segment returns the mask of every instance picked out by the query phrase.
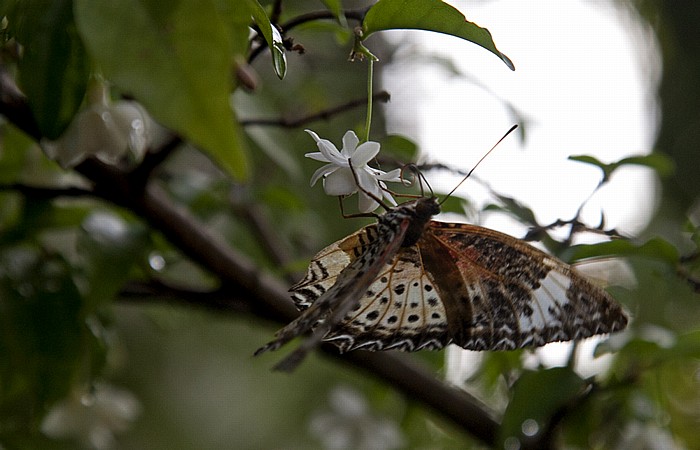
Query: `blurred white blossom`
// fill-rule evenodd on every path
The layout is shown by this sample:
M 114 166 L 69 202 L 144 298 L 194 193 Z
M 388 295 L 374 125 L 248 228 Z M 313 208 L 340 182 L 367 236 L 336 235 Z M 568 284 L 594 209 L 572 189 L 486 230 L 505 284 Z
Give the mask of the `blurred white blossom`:
M 394 206 L 396 202 L 388 191 L 385 182 L 401 182 L 400 169 L 393 170 L 388 173 L 368 166 L 368 162 L 376 156 L 380 150 L 380 143 L 369 141 L 359 144 L 359 139 L 353 131 L 347 131 L 343 137 L 343 145 L 340 151 L 328 140 L 320 138 L 316 133 L 310 130 L 305 130 L 316 142 L 320 152 L 307 153 L 305 156 L 315 160 L 328 163 L 320 168 L 312 175 L 311 182 L 312 186 L 322 177 L 325 192 L 329 195 L 336 196 L 348 196 L 356 192 L 360 195 L 358 208 L 360 212 L 367 213 L 376 209 L 380 205 L 369 193 L 377 198 L 383 198 Z
M 115 435 L 128 429 L 131 424 L 140 413 L 141 406 L 138 400 L 131 392 L 103 383 L 96 383 L 91 390 L 79 389 L 75 390 L 66 398 L 56 404 L 45 417 L 41 425 L 41 432 L 52 438 L 61 439 L 72 438 L 77 440 L 86 448 L 100 450 L 112 448 L 116 443 Z
M 151 141 L 150 137 L 153 129 L 157 127 L 143 107 L 135 101 L 111 101 L 108 94 L 108 88 L 102 83 L 97 82 L 91 86 L 88 94 L 89 106 L 77 113 L 73 120 L 61 137 L 54 141 L 43 139 L 41 145 L 48 157 L 56 161 L 64 168 L 74 167 L 88 157 L 93 156 L 108 164 L 115 164 L 124 158 L 134 161 L 141 161 Z
M 368 404 L 361 393 L 347 387 L 340 386 L 333 389 L 329 395 L 329 408 L 318 412 L 312 417 L 310 424 L 310 432 L 323 443 L 324 448 L 331 449 L 370 449 L 377 450 L 403 448 L 406 443 L 399 427 L 394 421 L 388 418 L 378 417 L 371 414 Z
M 622 431 L 622 437 L 615 448 L 622 450 L 626 449 L 649 450 L 683 450 L 685 447 L 676 442 L 667 428 L 659 426 L 652 422 L 643 423 L 639 422 L 629 422 Z

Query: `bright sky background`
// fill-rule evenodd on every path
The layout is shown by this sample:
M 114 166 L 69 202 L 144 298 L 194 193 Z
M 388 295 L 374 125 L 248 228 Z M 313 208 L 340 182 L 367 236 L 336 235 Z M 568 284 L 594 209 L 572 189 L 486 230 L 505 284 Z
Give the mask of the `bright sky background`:
M 490 30 L 499 49 L 510 57 L 517 69 L 513 73 L 495 56 L 482 48 L 453 37 L 426 32 L 401 32 L 385 33 L 390 38 L 413 44 L 386 69 L 382 84 L 393 96 L 386 110 L 390 116 L 389 131 L 406 135 L 416 140 L 430 159 L 469 169 L 516 121 L 504 101 L 516 108 L 526 119 L 524 143 L 514 133 L 478 167 L 476 174 L 502 193 L 513 196 L 531 206 L 542 223 L 570 218 L 600 180 L 601 172 L 594 167 L 567 160 L 568 155 L 589 154 L 609 163 L 634 154 L 646 154 L 651 151 L 657 128 L 655 88 L 660 74 L 658 50 L 651 30 L 641 26 L 631 10 L 616 7 L 608 0 L 503 0 L 499 1 L 451 1 L 473 22 Z M 629 166 L 616 174 L 611 185 L 596 195 L 584 211 L 591 224 L 597 224 L 603 208 L 609 226 L 618 226 L 630 234 L 638 232 L 649 218 L 654 208 L 655 192 L 654 176 L 648 169 Z M 429 55 L 448 58 L 465 76 L 455 76 L 436 63 L 429 63 Z M 435 182 L 444 192 L 452 188 L 457 180 L 443 174 Z M 463 195 L 480 197 L 480 189 L 470 182 Z M 497 217 L 489 217 L 486 224 L 499 229 Z
M 517 69 L 512 73 L 496 56 L 478 46 L 451 37 L 428 32 L 400 31 L 383 34 L 389 39 L 402 41 L 407 50 L 395 56 L 394 63 L 384 67 L 382 86 L 393 95 L 387 107 L 389 132 L 403 134 L 415 140 L 429 160 L 442 162 L 467 170 L 517 121 L 504 102 L 508 103 L 526 118 L 524 142 L 514 133 L 478 167 L 476 174 L 499 192 L 510 195 L 530 206 L 542 224 L 572 217 L 600 180 L 601 174 L 595 167 L 567 160 L 568 155 L 587 154 L 609 163 L 631 155 L 649 154 L 655 139 L 659 120 L 655 92 L 660 75 L 660 53 L 652 31 L 638 21 L 635 11 L 610 0 L 498 0 L 490 1 L 451 1 L 469 20 L 490 30 L 498 48 L 512 59 Z M 655 207 L 656 177 L 646 168 L 628 166 L 616 172 L 610 185 L 597 193 L 584 210 L 584 219 L 595 226 L 603 209 L 607 224 L 633 236 L 644 228 Z M 521 237 L 526 231 L 501 215 L 489 214 L 480 224 Z M 443 173 L 430 179 L 434 188 L 447 193 L 459 180 Z M 467 183 L 461 195 L 482 202 L 488 197 L 475 183 Z M 448 58 L 464 76 L 456 76 L 439 64 L 428 62 L 436 56 Z M 559 346 L 559 351 L 548 351 L 543 357 L 554 363 L 565 358 L 568 346 Z M 594 374 L 598 364 L 585 360 L 581 371 Z

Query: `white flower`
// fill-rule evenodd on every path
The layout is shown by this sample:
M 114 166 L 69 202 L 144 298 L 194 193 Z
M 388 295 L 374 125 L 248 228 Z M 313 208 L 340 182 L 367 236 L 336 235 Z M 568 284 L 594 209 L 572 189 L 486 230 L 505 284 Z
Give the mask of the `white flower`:
M 324 408 L 315 412 L 310 421 L 309 426 L 311 433 L 322 442 L 324 448 L 331 449 L 363 448 L 368 449 L 392 449 L 405 448 L 406 440 L 397 424 L 392 419 L 373 414 L 368 403 L 362 394 L 350 388 L 340 386 L 333 388 L 329 395 L 329 408 Z
M 57 141 L 42 140 L 41 145 L 48 157 L 56 161 L 64 168 L 74 167 L 89 156 L 94 156 L 107 164 L 115 164 L 125 157 L 138 162 L 142 159 L 150 143 L 150 132 L 154 125 L 147 113 L 139 104 L 133 101 L 117 101 L 113 103 L 109 99 L 106 86 L 99 84 L 87 95 L 92 98 L 90 104 L 76 115 L 62 136 Z
M 377 155 L 380 149 L 380 143 L 369 141 L 359 144 L 359 139 L 353 131 L 347 131 L 343 137 L 343 146 L 340 151 L 328 140 L 320 138 L 316 133 L 310 130 L 305 130 L 316 142 L 320 152 L 308 153 L 305 156 L 315 160 L 328 163 L 320 168 L 312 175 L 311 182 L 312 186 L 322 177 L 325 192 L 329 195 L 338 196 L 348 196 L 358 191 L 359 199 L 358 208 L 360 212 L 367 213 L 376 209 L 379 205 L 374 198 L 383 198 L 393 205 L 397 204 L 387 190 L 385 182 L 401 182 L 400 169 L 393 170 L 388 173 L 368 166 L 367 163 Z
M 93 448 L 99 450 L 113 448 L 116 444 L 116 434 L 126 431 L 140 413 L 141 405 L 134 395 L 130 392 L 104 383 L 96 383 L 92 390 L 77 389 L 71 392 L 68 397 L 59 402 L 48 412 L 41 425 L 42 433 L 54 439 L 63 439 L 72 438 L 76 439 L 87 448 Z

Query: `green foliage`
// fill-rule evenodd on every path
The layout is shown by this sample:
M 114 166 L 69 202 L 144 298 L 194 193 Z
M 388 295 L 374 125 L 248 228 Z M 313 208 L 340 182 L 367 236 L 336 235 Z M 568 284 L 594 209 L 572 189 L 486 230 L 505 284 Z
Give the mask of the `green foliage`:
M 242 131 L 236 124 L 235 117 L 230 107 L 232 45 L 226 25 L 212 1 L 180 0 L 166 3 L 148 0 L 132 0 L 116 3 L 109 1 L 76 0 L 75 13 L 78 29 L 93 59 L 105 76 L 124 92 L 140 101 L 156 119 L 201 147 L 236 178 L 243 180 L 248 176 L 248 166 Z M 240 7 L 229 11 L 235 14 L 246 15 L 246 9 Z
M 80 106 L 86 89 L 89 67 L 82 41 L 78 37 L 73 17 L 73 3 L 69 0 L 28 0 L 15 5 L 8 18 L 10 24 L 18 40 L 25 45 L 25 53 L 19 63 L 19 84 L 27 96 L 35 118 L 42 133 L 49 139 L 55 139 L 65 130 Z M 37 28 L 42 29 L 40 33 L 36 32 Z
M 532 372 L 524 370 L 512 388 L 512 397 L 503 416 L 500 432 L 500 442 L 504 442 L 509 439 L 516 439 L 521 442 L 531 438 L 543 429 L 554 416 L 582 393 L 585 385 L 584 381 L 574 372 L 570 368 L 559 367 Z
M 416 143 L 405 137 L 400 135 L 388 135 L 379 140 L 383 152 L 393 156 L 399 160 L 407 163 L 416 161 L 419 149 Z
M 84 219 L 78 234 L 76 244 L 76 249 L 82 257 L 81 265 L 87 288 L 84 297 L 84 302 L 93 309 L 99 305 L 108 302 L 116 296 L 125 282 L 129 280 L 132 267 L 145 259 L 149 243 L 147 230 L 141 223 L 130 223 L 118 217 L 106 212 L 94 211 Z
M 287 66 L 284 45 L 280 33 L 271 23 L 265 11 L 256 0 L 247 0 L 250 10 L 258 28 L 260 29 L 271 52 L 273 67 L 278 77 L 282 80 L 286 74 Z
M 30 245 L 17 245 L 4 248 L 0 256 L 0 358 L 0 436 L 36 429 L 44 411 L 54 402 L 67 395 L 81 371 L 86 369 L 83 352 L 95 338 L 89 332 L 85 323 L 85 312 L 79 292 L 71 277 L 71 268 L 67 261 L 58 255 L 47 254 L 40 249 Z
M 619 168 L 626 165 L 639 165 L 648 167 L 653 169 L 657 172 L 659 176 L 664 177 L 671 175 L 674 169 L 674 162 L 662 153 L 652 153 L 648 155 L 628 157 L 622 159 L 616 162 L 607 164 L 600 161 L 595 157 L 588 155 L 573 155 L 568 158 L 572 160 L 596 166 L 603 171 L 603 182 L 608 182 L 613 172 Z
M 470 41 L 490 51 L 500 58 L 512 71 L 516 68 L 508 57 L 497 49 L 489 31 L 469 21 L 455 8 L 439 0 L 380 0 L 368 11 L 363 23 L 363 40 L 378 31 L 397 29 L 410 29 L 432 31 L 446 34 Z
M 656 259 L 663 261 L 673 267 L 679 262 L 679 256 L 678 251 L 672 244 L 665 240 L 657 237 L 650 240 L 640 245 L 638 245 L 628 240 L 620 239 L 592 244 L 585 244 L 573 246 L 563 252 L 562 258 L 571 261 L 576 261 L 588 258 L 616 256 L 638 256 Z

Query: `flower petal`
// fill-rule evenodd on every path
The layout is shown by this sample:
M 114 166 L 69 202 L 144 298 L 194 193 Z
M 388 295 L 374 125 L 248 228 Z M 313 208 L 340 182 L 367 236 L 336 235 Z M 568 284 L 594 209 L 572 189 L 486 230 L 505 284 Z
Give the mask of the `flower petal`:
M 315 152 L 311 153 L 306 153 L 304 156 L 311 159 L 323 162 L 330 162 L 322 153 L 318 152 Z
M 328 164 L 321 167 L 315 171 L 311 178 L 310 185 L 314 186 L 319 179 L 324 176 L 329 175 L 338 170 L 338 167 L 332 164 Z
M 360 169 L 354 169 L 357 176 L 357 183 L 359 184 L 360 190 L 367 192 L 378 197 L 381 195 L 380 188 L 377 180 L 371 171 L 367 167 Z
M 348 158 L 352 156 L 359 143 L 359 140 L 356 134 L 352 130 L 348 130 L 345 134 L 342 139 L 343 145 L 341 152 L 343 156 Z
M 343 168 L 335 171 L 324 179 L 324 189 L 326 194 L 335 196 L 344 195 L 349 195 L 357 191 L 357 186 L 353 177 L 351 170 Z
M 386 190 L 382 189 L 382 195 L 384 199 L 394 206 L 398 205 L 397 204 L 395 200 L 392 196 L 391 193 Z M 385 187 L 387 186 L 382 186 Z
M 308 133 L 313 137 L 317 144 L 317 146 L 321 153 L 326 157 L 327 161 L 340 166 L 348 167 L 347 159 L 342 156 L 333 143 L 328 140 L 320 138 L 316 133 L 310 130 L 304 130 Z
M 378 180 L 390 182 L 402 182 L 401 175 L 401 170 L 402 169 L 398 168 L 388 172 L 377 171 L 381 172 L 375 176 Z
M 379 153 L 380 149 L 380 144 L 376 142 L 371 141 L 367 141 L 358 146 L 352 156 L 352 162 L 354 167 L 360 167 L 365 165 Z
M 380 205 L 376 201 L 363 192 L 359 192 L 358 203 L 358 210 L 362 213 L 368 213 L 373 211 Z

